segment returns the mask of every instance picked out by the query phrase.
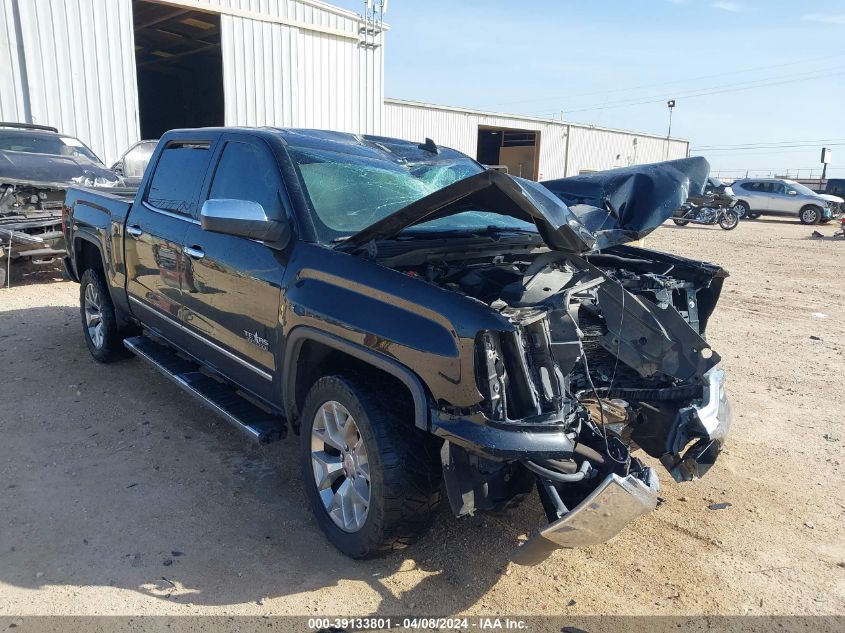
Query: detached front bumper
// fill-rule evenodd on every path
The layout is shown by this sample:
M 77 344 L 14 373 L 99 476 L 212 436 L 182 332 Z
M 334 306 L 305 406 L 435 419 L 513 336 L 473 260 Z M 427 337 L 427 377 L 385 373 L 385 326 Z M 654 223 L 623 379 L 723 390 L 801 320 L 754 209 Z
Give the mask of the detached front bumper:
M 668 452 L 661 457 L 661 461 L 676 481 L 680 482 L 701 478 L 716 461 L 732 423 L 732 410 L 725 385 L 725 371 L 717 365 L 704 375 L 707 382 L 701 405 L 687 407 L 680 410 L 667 444 Z M 681 454 L 689 443 L 696 438 L 699 438 L 691 447 Z
M 636 518 L 656 508 L 659 486 L 655 473 L 650 468 L 648 485 L 632 475 L 623 478 L 614 474 L 608 475 L 598 487 L 576 507 L 561 518 L 541 529 L 539 533 L 519 548 L 513 558 L 514 562 L 524 565 L 534 565 L 545 560 L 552 551 L 561 548 L 585 547 L 606 542 L 615 536 Z

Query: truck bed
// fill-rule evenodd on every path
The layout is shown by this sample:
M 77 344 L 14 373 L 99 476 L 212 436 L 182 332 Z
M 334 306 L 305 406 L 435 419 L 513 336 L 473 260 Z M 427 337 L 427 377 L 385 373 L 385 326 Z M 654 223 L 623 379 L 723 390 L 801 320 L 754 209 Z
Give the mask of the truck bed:
M 73 216 L 85 223 L 93 225 L 100 225 L 104 222 L 109 223 L 125 219 L 133 203 L 137 190 L 133 188 L 98 188 L 74 187 L 67 190 L 65 201 L 65 205 L 73 210 Z

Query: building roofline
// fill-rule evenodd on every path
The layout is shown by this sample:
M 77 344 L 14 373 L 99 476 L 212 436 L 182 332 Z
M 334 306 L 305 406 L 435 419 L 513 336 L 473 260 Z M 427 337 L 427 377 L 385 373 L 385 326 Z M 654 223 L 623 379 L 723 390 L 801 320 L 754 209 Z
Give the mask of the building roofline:
M 406 106 L 485 116 L 489 116 L 561 126 L 570 126 L 576 128 L 586 129 L 625 134 L 633 136 L 662 140 L 666 140 L 667 137 L 658 134 L 648 133 L 618 128 L 606 127 L 588 124 L 564 121 L 556 119 L 493 111 L 488 111 L 462 107 L 444 105 L 386 97 L 384 100 L 385 104 L 404 105 Z M 689 139 L 677 137 L 669 137 L 671 141 L 690 143 Z
M 317 0 L 296 0 L 296 2 L 345 18 L 355 21 L 356 25 L 355 30 L 347 30 L 328 27 L 289 17 L 281 17 L 250 8 L 244 8 L 220 4 L 212 4 L 204 0 L 148 0 L 153 3 L 187 8 L 193 10 L 245 18 L 263 22 L 274 23 L 310 31 L 322 33 L 338 37 L 360 41 L 362 38 L 358 29 L 365 21 L 363 16 L 352 11 Z M 389 30 L 389 25 L 385 22 L 382 26 L 383 31 Z

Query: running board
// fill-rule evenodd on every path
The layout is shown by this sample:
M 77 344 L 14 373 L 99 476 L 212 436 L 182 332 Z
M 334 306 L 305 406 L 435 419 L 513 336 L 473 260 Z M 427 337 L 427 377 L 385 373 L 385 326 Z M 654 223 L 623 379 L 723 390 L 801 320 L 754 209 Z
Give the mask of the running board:
M 285 436 L 286 432 L 284 417 L 269 413 L 240 395 L 236 388 L 227 383 L 221 383 L 200 371 L 199 365 L 180 356 L 170 348 L 143 335 L 124 339 L 124 346 L 138 357 L 146 361 L 180 387 L 244 432 L 254 440 L 264 443 L 275 441 Z

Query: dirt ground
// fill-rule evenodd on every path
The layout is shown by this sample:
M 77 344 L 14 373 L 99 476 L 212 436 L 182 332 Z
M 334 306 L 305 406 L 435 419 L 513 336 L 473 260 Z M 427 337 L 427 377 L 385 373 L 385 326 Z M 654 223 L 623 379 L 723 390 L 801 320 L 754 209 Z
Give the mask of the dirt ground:
M 520 538 L 544 521 L 538 501 L 533 498 L 508 515 L 454 519 L 444 508 L 429 535 L 404 552 L 379 561 L 357 562 L 344 558 L 325 541 L 313 520 L 299 480 L 293 441 L 258 448 L 137 359 L 105 367 L 91 360 L 79 329 L 78 288 L 54 271 L 16 273 L 11 290 L 0 290 L 0 595 L 0 615 L 91 614 L 513 614 L 845 614 L 845 267 L 845 240 L 810 239 L 810 228 L 782 220 L 745 222 L 734 231 L 665 225 L 645 245 L 721 264 L 731 272 L 708 334 L 728 373 L 736 419 L 726 452 L 703 480 L 678 485 L 662 470 L 664 504 L 605 546 L 558 552 L 538 567 L 524 568 L 507 562 Z M 707 508 L 718 501 L 731 504 L 723 510 Z

